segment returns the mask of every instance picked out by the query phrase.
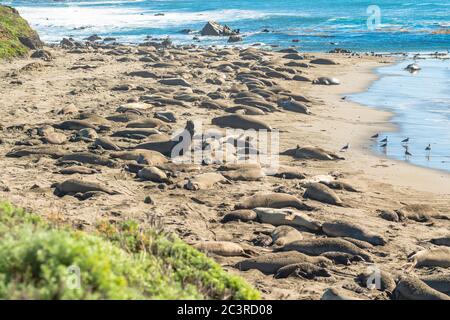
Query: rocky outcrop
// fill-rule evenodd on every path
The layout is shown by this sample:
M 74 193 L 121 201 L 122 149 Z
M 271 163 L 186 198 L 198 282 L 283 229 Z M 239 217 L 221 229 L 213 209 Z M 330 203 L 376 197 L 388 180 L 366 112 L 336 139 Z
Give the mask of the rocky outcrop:
M 202 36 L 230 36 L 235 35 L 239 33 L 237 30 L 233 30 L 229 27 L 226 25 L 222 25 L 218 23 L 213 21 L 210 21 L 206 23 L 206 24 L 200 32 Z

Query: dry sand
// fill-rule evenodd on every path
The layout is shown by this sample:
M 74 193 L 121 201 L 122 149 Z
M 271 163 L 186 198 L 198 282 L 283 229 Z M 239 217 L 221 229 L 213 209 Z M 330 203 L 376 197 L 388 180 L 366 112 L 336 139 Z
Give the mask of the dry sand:
M 0 63 L 0 152 L 1 156 L 0 197 L 17 205 L 83 229 L 92 230 L 98 221 L 138 220 L 145 227 L 157 225 L 169 231 L 173 231 L 190 244 L 206 240 L 237 242 L 252 255 L 256 256 L 272 251 L 273 247 L 263 247 L 259 240 L 267 238 L 275 226 L 254 222 L 221 222 L 221 217 L 228 212 L 244 197 L 260 191 L 281 191 L 302 197 L 302 180 L 286 180 L 268 176 L 259 181 L 235 181 L 230 184 L 219 184 L 204 190 L 190 191 L 182 187 L 183 181 L 200 173 L 217 171 L 217 165 L 202 166 L 199 172 L 179 173 L 173 178 L 174 183 L 169 185 L 139 180 L 125 169 L 125 161 L 119 161 L 117 167 L 85 165 L 100 171 L 92 175 L 62 175 L 56 160 L 49 157 L 32 156 L 13 158 L 4 156 L 19 143 L 41 145 L 36 128 L 79 117 L 79 113 L 64 115 L 57 112 L 64 107 L 74 105 L 79 111 L 105 117 L 116 114 L 116 108 L 131 99 L 159 92 L 163 88 L 174 89 L 170 97 L 181 90 L 179 86 L 163 86 L 154 80 L 128 76 L 127 72 L 146 70 L 161 75 L 171 74 L 186 79 L 203 99 L 207 93 L 218 91 L 225 96 L 220 101 L 229 106 L 235 105 L 229 97 L 229 87 L 239 82 L 236 78 L 237 71 L 251 71 L 244 67 L 227 74 L 213 67 L 225 62 L 241 61 L 238 50 L 228 50 L 229 54 L 216 54 L 204 49 L 167 49 L 157 52 L 151 47 L 94 48 L 70 50 L 59 48 L 48 48 L 55 58 L 50 62 L 34 59 L 25 59 Z M 344 218 L 384 237 L 388 244 L 367 249 L 373 256 L 376 265 L 394 275 L 408 271 L 421 275 L 449 272 L 444 268 L 412 270 L 406 256 L 416 251 L 433 246 L 428 240 L 449 234 L 450 220 L 434 219 L 424 223 L 411 220 L 392 222 L 380 218 L 378 210 L 396 210 L 407 204 L 428 204 L 444 216 L 450 217 L 450 175 L 375 156 L 369 148 L 370 136 L 376 132 L 395 129 L 389 122 L 390 114 L 361 106 L 341 98 L 346 94 L 363 90 L 376 78 L 372 69 L 392 61 L 384 57 L 352 56 L 341 54 L 307 54 L 304 63 L 317 56 L 332 59 L 339 65 L 313 65 L 309 68 L 291 68 L 297 73 L 313 79 L 320 76 L 338 77 L 342 84 L 335 86 L 314 85 L 310 82 L 268 78 L 292 93 L 308 96 L 311 115 L 280 111 L 256 117 L 280 130 L 280 150 L 309 145 L 320 147 L 346 158 L 341 161 L 300 160 L 287 156 L 280 156 L 281 164 L 297 167 L 308 177 L 331 174 L 351 184 L 361 192 L 335 191 L 347 206 L 334 206 L 311 200 L 305 201 L 319 210 L 305 213 L 312 219 L 323 222 Z M 309 280 L 298 277 L 275 279 L 256 270 L 239 271 L 231 266 L 244 257 L 213 257 L 228 270 L 240 274 L 262 292 L 264 299 L 319 299 L 327 288 L 345 288 L 362 298 L 388 298 L 388 294 L 362 288 L 354 280 L 356 275 L 366 270 L 369 263 L 361 262 L 331 267 L 332 277 Z M 73 178 L 93 181 L 118 191 L 118 195 L 98 194 L 83 202 L 69 195 L 60 198 L 53 194 L 52 184 Z M 178 118 L 173 128 L 182 128 L 188 119 L 202 119 L 209 128 L 212 117 L 227 114 L 222 110 L 198 108 L 198 102 L 186 102 L 187 108 L 171 105 L 162 106 L 146 105 L 145 115 L 152 115 L 154 111 L 172 111 Z M 270 61 L 269 66 L 282 66 L 291 60 L 281 59 L 282 53 L 263 54 L 256 49 L 252 54 Z M 58 147 L 66 152 L 89 151 L 90 142 L 68 142 Z M 107 136 L 126 125 L 108 121 L 102 118 L 94 121 L 111 127 L 111 131 L 99 132 L 99 136 Z M 177 64 L 161 68 L 149 67 L 153 62 L 138 61 L 141 57 Z M 124 149 L 142 142 L 137 140 L 110 138 Z M 321 238 L 325 235 L 301 231 L 305 239 Z M 131 85 L 132 90 L 112 91 L 113 86 Z M 20 69 L 31 63 L 41 63 L 30 71 Z M 222 84 L 217 85 L 204 82 L 208 79 L 221 79 Z M 70 138 L 76 131 L 55 130 Z M 351 146 L 347 152 L 338 152 L 348 142 Z M 246 60 L 253 68 L 261 62 Z M 143 202 L 149 195 L 155 204 Z

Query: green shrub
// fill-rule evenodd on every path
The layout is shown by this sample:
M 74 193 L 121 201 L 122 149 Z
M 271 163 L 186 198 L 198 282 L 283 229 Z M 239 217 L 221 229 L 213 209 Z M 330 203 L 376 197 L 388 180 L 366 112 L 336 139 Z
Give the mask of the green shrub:
M 39 217 L 5 203 L 0 203 L 0 299 L 192 299 L 215 298 L 254 299 L 259 298 L 258 293 L 239 277 L 230 275 L 217 264 L 204 255 L 175 237 L 149 230 L 141 230 L 135 221 L 126 221 L 116 226 L 108 223 L 99 223 L 97 235 L 52 226 Z M 79 278 L 80 286 L 76 285 Z

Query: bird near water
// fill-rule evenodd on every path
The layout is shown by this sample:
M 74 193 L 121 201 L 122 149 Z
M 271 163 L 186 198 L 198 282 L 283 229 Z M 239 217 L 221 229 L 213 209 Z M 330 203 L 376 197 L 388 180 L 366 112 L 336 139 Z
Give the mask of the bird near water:
M 429 145 L 425 148 L 425 151 L 431 151 L 431 144 L 427 144 Z
M 404 139 L 400 142 L 404 143 L 408 143 L 409 141 L 409 137 L 408 137 Z
M 349 148 L 349 143 L 346 144 L 346 145 L 341 148 L 340 152 L 343 152 L 348 150 Z
M 372 137 L 371 135 L 371 139 L 375 139 L 379 137 L 379 136 L 378 132 L 376 135 L 375 133 Z
M 386 136 L 385 138 L 380 141 L 380 142 L 385 143 L 389 142 L 388 141 L 388 137 Z

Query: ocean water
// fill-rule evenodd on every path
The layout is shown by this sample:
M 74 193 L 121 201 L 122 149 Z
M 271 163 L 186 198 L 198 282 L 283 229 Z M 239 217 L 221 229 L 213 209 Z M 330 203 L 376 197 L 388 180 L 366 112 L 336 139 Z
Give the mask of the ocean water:
M 409 59 L 398 64 L 378 69 L 379 79 L 372 84 L 367 91 L 349 96 L 350 100 L 372 107 L 389 111 L 393 113 L 392 121 L 399 130 L 392 132 L 379 132 L 380 138 L 368 141 L 377 154 L 426 167 L 450 172 L 450 60 L 427 59 L 415 61 L 422 67 L 420 71 L 413 74 L 405 70 L 406 65 L 415 62 Z M 387 148 L 381 147 L 381 139 L 388 138 Z M 411 156 L 405 155 L 406 146 Z M 425 150 L 429 144 L 432 146 L 430 151 Z M 409 143 L 401 142 L 409 137 Z
M 44 40 L 50 42 L 57 42 L 63 37 L 72 36 L 79 40 L 93 34 L 116 37 L 123 42 L 139 42 L 144 40 L 146 36 L 161 37 L 170 36 L 176 43 L 191 43 L 194 35 L 185 35 L 178 32 L 183 29 L 200 30 L 207 20 L 215 20 L 241 30 L 245 37 L 244 44 L 257 43 L 268 45 L 288 46 L 295 45 L 305 51 L 326 51 L 338 47 L 361 51 L 428 51 L 447 50 L 450 46 L 450 34 L 436 34 L 436 32 L 450 26 L 450 0 L 283 0 L 124 0 L 84 0 L 80 1 L 48 0 L 27 0 L 5 1 L 0 0 L 0 3 L 15 6 L 31 23 L 39 32 Z M 201 44 L 226 44 L 226 39 L 202 38 Z M 377 5 L 380 12 L 372 9 L 371 5 Z M 271 32 L 260 32 L 266 28 Z

